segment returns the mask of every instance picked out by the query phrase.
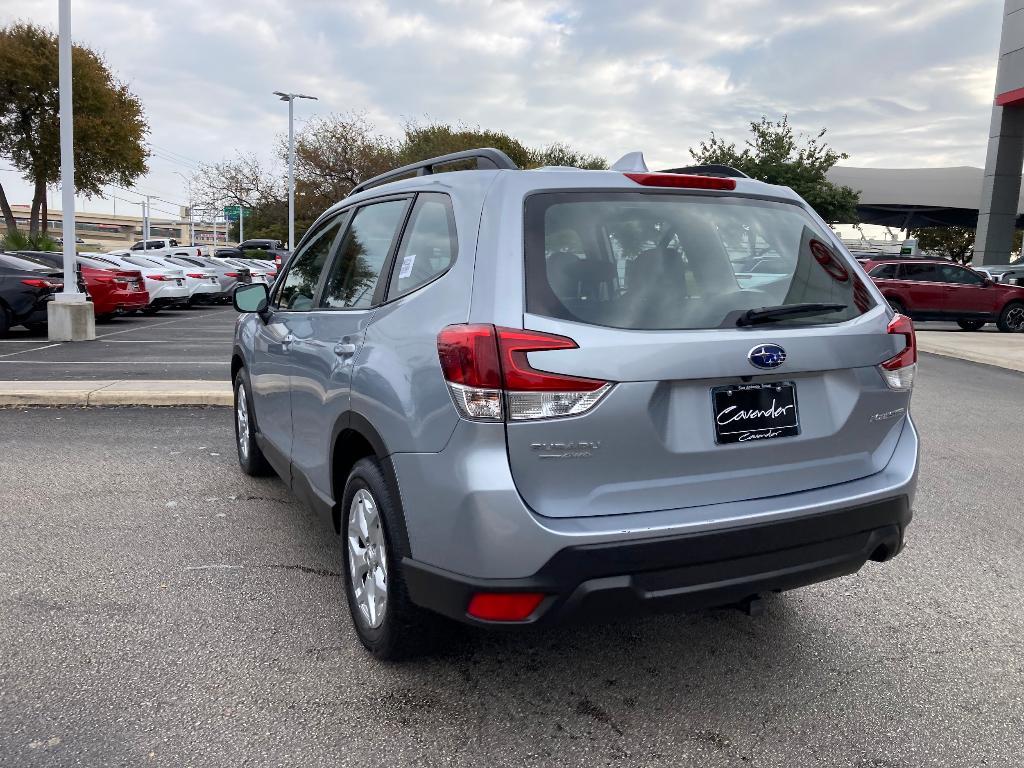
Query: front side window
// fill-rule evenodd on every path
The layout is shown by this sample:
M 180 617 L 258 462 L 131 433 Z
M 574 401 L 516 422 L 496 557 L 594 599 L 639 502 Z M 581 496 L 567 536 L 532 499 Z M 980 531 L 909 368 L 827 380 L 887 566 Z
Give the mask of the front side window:
M 456 255 L 457 242 L 453 211 L 447 194 L 427 193 L 419 195 L 413 210 L 400 247 L 396 257 L 388 291 L 389 299 L 413 291 L 449 268 Z
M 408 203 L 407 199 L 401 199 L 366 205 L 358 209 L 339 249 L 328 278 L 320 305 L 326 308 L 340 308 L 353 309 L 371 307 L 378 280 L 400 225 L 404 218 Z
M 277 307 L 284 310 L 297 311 L 309 310 L 313 308 L 316 289 L 339 229 L 340 221 L 336 219 L 309 240 L 293 261 L 278 291 L 276 302 Z
M 526 264 L 527 312 L 606 327 L 649 330 L 714 328 L 732 324 L 747 309 L 817 303 L 842 305 L 843 310 L 782 320 L 791 324 L 827 324 L 853 319 L 875 304 L 855 269 L 835 250 L 828 233 L 798 205 L 745 198 L 633 192 L 627 193 L 549 193 L 530 196 L 526 206 Z
M 940 265 L 938 269 L 943 282 L 960 284 L 965 285 L 979 286 L 983 283 L 984 278 L 978 274 L 965 268 L 953 265 Z

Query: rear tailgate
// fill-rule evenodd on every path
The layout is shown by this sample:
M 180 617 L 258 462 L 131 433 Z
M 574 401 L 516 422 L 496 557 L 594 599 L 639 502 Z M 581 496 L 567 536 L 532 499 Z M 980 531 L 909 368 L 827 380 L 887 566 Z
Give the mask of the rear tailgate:
M 887 332 L 889 313 L 865 288 L 858 270 L 826 244 L 829 238 L 799 207 L 724 198 L 630 199 L 620 207 L 613 192 L 599 196 L 550 194 L 531 197 L 527 207 L 527 329 L 571 338 L 579 348 L 529 352 L 529 366 L 544 371 L 614 383 L 595 408 L 574 417 L 508 421 L 507 438 L 511 471 L 521 495 L 536 513 L 552 517 L 607 515 L 689 507 L 775 496 L 849 481 L 881 471 L 892 457 L 909 403 L 909 392 L 891 390 L 876 366 L 901 352 L 905 338 Z M 805 306 L 826 303 L 844 308 L 746 327 L 736 326 L 743 312 L 765 306 Z

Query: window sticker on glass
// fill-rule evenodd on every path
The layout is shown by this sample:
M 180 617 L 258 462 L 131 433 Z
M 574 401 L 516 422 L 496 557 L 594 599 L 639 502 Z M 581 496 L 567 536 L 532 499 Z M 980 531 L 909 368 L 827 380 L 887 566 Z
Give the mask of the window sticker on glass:
M 404 257 L 401 268 L 400 267 L 399 279 L 407 279 L 412 273 L 416 258 L 416 254 L 410 254 Z

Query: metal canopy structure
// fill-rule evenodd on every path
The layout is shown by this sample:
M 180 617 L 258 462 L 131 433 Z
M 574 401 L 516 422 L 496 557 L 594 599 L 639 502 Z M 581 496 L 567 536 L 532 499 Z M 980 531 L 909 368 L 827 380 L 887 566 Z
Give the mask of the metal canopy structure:
M 836 166 L 829 171 L 828 178 L 832 183 L 848 186 L 861 192 L 858 210 L 861 223 L 896 227 L 902 229 L 936 226 L 954 226 L 977 227 L 984 169 L 967 166 L 936 168 L 899 169 L 863 168 Z M 1017 228 L 1024 228 L 1024 201 L 1018 200 Z

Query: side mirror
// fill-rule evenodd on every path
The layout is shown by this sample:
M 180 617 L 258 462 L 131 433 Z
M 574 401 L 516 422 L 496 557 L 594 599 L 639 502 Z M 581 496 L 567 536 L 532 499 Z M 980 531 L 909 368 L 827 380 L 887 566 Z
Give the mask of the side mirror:
M 995 285 L 995 283 L 992 279 L 988 278 L 987 278 L 983 280 L 982 286 L 985 287 L 990 287 L 994 285 Z
M 263 283 L 250 283 L 237 286 L 233 294 L 233 305 L 237 312 L 244 313 L 258 313 L 262 316 L 267 311 L 269 299 L 267 286 Z

